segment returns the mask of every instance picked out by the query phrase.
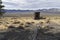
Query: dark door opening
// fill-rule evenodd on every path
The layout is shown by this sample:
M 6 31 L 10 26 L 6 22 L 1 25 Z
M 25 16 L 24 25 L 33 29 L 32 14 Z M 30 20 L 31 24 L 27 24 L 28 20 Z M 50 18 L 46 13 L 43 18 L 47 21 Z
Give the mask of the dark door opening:
M 41 19 L 40 18 L 40 12 L 35 12 L 34 15 L 35 15 L 34 19 L 37 20 Z

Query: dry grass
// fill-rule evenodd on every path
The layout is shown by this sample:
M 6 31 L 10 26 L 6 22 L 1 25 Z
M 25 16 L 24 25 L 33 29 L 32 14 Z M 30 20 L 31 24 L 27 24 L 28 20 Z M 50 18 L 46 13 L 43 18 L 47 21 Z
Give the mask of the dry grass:
M 55 40 L 55 39 L 52 39 L 54 37 L 55 38 L 55 36 L 52 36 L 53 34 L 56 34 L 60 32 L 60 17 L 56 17 L 54 16 L 54 17 L 46 17 L 46 19 L 34 20 L 33 17 L 4 17 L 4 18 L 0 19 L 0 34 L 1 32 L 4 32 L 4 31 L 7 32 L 7 34 L 3 36 L 6 36 L 7 38 L 4 37 L 4 39 L 2 39 L 2 40 L 6 39 L 6 40 L 9 39 L 10 40 L 16 39 L 17 40 L 18 39 L 18 40 L 24 40 L 24 39 L 27 40 L 27 39 L 29 40 L 30 39 L 30 40 L 35 39 L 37 35 L 37 39 L 36 40 L 40 39 L 39 40 L 46 40 L 46 39 L 49 39 L 49 38 L 53 40 Z M 13 37 L 10 37 L 13 36 Z M 38 29 L 40 29 L 38 30 Z M 23 35 L 25 35 L 23 36 Z M 20 37 L 20 36 L 22 36 Z M 28 38 L 29 37 L 29 39 Z M 23 38 L 21 39 L 21 38 Z M 39 32 L 38 31 L 39 31 Z M 27 36 L 26 36 L 27 35 Z M 48 37 L 49 36 L 49 37 Z M 47 37 L 48 37 L 48 38 Z M 56 40 L 57 40 L 57 39 Z
M 42 26 L 43 27 L 43 28 L 49 24 L 51 22 L 53 22 L 59 25 L 60 25 L 60 21 L 59 17 L 46 17 L 46 19 L 34 20 L 33 17 L 5 17 L 1 19 L 0 20 L 0 28 L 1 26 L 0 30 L 1 29 L 8 29 L 8 26 L 13 25 L 11 26 L 17 27 L 21 25 L 22 23 L 24 27 L 25 23 L 26 25 L 26 21 L 27 22 L 33 23 L 32 22 L 36 25 L 38 24 Z M 41 21 L 42 22 L 44 23 L 41 25 Z M 17 22 L 17 23 L 16 24 L 16 22 Z M 5 28 L 5 27 L 6 27 L 7 28 Z

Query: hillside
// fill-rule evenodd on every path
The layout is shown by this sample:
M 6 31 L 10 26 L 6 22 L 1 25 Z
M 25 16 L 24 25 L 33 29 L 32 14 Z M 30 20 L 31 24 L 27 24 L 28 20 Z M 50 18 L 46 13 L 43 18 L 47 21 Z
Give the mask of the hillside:
M 34 12 L 38 11 L 44 13 L 55 13 L 60 14 L 60 9 L 54 8 L 50 8 L 52 9 L 44 9 L 32 10 L 9 10 L 5 9 L 5 12 L 8 13 L 14 13 L 25 12 Z

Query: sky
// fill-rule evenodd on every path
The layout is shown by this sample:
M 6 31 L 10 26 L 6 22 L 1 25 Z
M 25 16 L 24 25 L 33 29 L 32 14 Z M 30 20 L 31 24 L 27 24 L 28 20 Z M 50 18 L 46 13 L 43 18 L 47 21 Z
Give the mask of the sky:
M 17 9 L 15 10 L 20 9 L 24 10 L 27 9 L 33 9 L 31 10 L 41 9 L 54 8 L 60 8 L 60 0 L 2 0 L 4 6 L 5 4 L 5 7 L 3 8 L 8 9 Z

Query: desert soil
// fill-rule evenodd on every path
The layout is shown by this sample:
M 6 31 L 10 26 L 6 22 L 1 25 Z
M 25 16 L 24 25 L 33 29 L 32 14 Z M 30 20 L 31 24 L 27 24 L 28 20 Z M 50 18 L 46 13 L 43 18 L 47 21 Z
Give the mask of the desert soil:
M 35 20 L 33 18 L 27 17 L 3 17 L 5 18 L 1 18 L 0 21 L 0 40 L 60 40 L 60 19 L 57 17 L 58 18 L 54 17 L 53 18 L 51 17 L 45 19 Z M 25 29 L 21 29 L 17 27 L 19 27 L 21 26 Z M 13 26 L 15 28 L 9 28 L 9 26 Z M 17 23 L 16 24 L 16 22 L 17 22 Z M 27 25 L 27 23 L 28 23 L 28 24 Z M 22 24 L 23 24 L 24 25 L 22 25 Z

